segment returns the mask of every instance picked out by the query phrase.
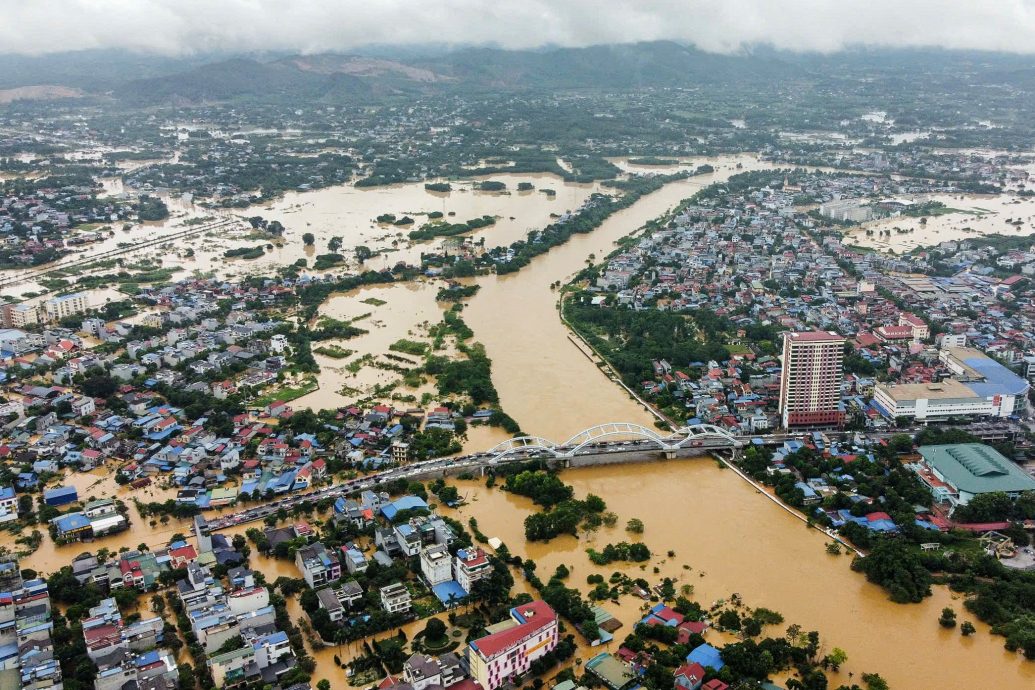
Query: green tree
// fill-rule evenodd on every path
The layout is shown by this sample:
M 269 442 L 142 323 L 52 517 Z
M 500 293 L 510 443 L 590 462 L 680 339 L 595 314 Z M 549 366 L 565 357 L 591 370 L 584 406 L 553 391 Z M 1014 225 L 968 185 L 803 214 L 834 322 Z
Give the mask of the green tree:
M 969 636 L 975 633 L 976 629 L 974 625 L 969 621 L 964 621 L 960 627 L 960 631 L 963 636 Z
M 915 548 L 901 540 L 883 539 L 878 542 L 868 556 L 856 558 L 853 562 L 853 568 L 866 574 L 867 579 L 885 588 L 893 601 L 900 603 L 915 603 L 930 595 L 931 576 L 924 566 Z
M 310 232 L 306 232 L 302 235 L 302 239 L 305 246 L 311 246 L 315 244 L 315 236 Z
M 956 625 L 956 615 L 954 611 L 951 607 L 944 607 L 938 620 L 941 626 L 947 628 L 954 628 Z
M 448 627 L 438 618 L 433 617 L 428 620 L 423 632 L 425 640 L 430 642 L 442 640 L 445 636 Z
M 847 661 L 848 657 L 846 652 L 842 648 L 836 647 L 824 658 L 825 665 L 835 671 Z
M 627 522 L 626 529 L 628 531 L 637 534 L 642 534 L 644 531 L 644 524 L 641 519 L 636 518 L 632 518 Z

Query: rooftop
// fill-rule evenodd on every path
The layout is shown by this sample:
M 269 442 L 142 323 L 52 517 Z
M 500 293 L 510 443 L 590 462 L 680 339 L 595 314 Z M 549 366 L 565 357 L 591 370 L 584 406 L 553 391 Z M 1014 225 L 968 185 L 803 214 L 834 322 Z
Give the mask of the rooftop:
M 1035 480 L 1023 472 L 1020 467 L 989 446 L 975 443 L 920 446 L 919 451 L 927 463 L 956 488 L 967 493 L 1012 492 L 1035 490 Z
M 972 387 L 954 379 L 947 379 L 940 382 L 901 384 L 888 384 L 884 386 L 890 398 L 898 402 L 910 400 L 919 400 L 923 399 L 934 400 L 971 399 L 978 397 Z
M 809 331 L 807 332 L 792 332 L 787 334 L 788 339 L 794 342 L 839 342 L 844 341 L 844 337 L 832 331 Z
M 519 624 L 497 633 L 491 634 L 470 643 L 472 650 L 487 659 L 507 650 L 512 646 L 544 627 L 556 621 L 556 615 L 551 607 L 542 601 L 534 601 L 527 604 L 511 609 L 511 615 Z

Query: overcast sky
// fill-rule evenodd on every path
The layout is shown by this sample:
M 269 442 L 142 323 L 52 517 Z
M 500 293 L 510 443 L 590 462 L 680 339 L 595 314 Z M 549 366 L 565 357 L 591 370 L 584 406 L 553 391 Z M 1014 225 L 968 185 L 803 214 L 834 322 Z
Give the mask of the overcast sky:
M 686 41 L 708 51 L 731 52 L 751 44 L 768 44 L 785 49 L 832 51 L 847 46 L 929 46 L 1035 53 L 1035 0 L 0 0 L 0 53 L 38 54 L 83 49 L 118 48 L 172 55 L 217 51 L 285 50 L 302 52 L 347 51 L 368 44 L 494 44 L 510 48 L 527 48 L 550 44 L 571 46 L 662 39 Z

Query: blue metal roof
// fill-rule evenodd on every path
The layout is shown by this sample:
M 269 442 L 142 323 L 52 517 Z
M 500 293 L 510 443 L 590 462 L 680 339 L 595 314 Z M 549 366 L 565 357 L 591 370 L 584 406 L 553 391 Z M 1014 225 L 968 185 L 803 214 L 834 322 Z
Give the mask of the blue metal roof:
M 966 385 L 979 395 L 985 397 L 989 397 L 997 395 L 1023 395 L 1028 389 L 1028 382 L 991 358 L 982 356 L 967 357 L 961 361 L 979 373 L 986 380 L 982 382 L 967 382 Z

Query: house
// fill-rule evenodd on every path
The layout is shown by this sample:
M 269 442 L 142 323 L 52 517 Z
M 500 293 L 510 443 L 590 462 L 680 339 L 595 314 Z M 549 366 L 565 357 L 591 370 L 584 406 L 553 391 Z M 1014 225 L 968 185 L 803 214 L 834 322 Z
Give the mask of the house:
M 405 682 L 415 690 L 424 690 L 428 688 L 451 687 L 464 677 L 460 662 L 456 654 L 445 654 L 438 658 L 419 653 L 413 655 L 404 662 L 402 675 Z
M 48 489 L 43 492 L 44 500 L 45 504 L 49 506 L 58 506 L 76 502 L 78 499 L 77 490 L 73 487 L 60 486 L 52 489 Z
M 353 607 L 362 600 L 364 593 L 362 588 L 356 580 L 348 580 L 339 587 L 334 590 L 335 594 L 339 600 L 345 607 L 349 608 Z
M 664 604 L 660 603 L 652 607 L 649 613 L 641 621 L 642 624 L 649 625 L 663 625 L 669 627 L 678 627 L 683 621 L 683 616 Z
M 92 527 L 90 521 L 86 516 L 79 512 L 75 512 L 59 516 L 51 520 L 51 525 L 55 526 L 56 536 L 58 540 L 64 542 L 79 541 L 93 537 Z
M 428 511 L 428 505 L 424 500 L 416 496 L 403 496 L 390 503 L 385 504 L 380 506 L 380 510 L 383 516 L 390 521 L 394 521 L 397 515 L 402 511 Z
M 410 611 L 411 605 L 411 596 L 407 588 L 401 583 L 397 582 L 380 588 L 379 592 L 383 609 L 389 613 L 406 613 Z
M 335 591 L 329 588 L 325 588 L 317 591 L 319 607 L 327 611 L 329 619 L 333 622 L 341 621 L 344 617 L 345 613 L 345 607 L 336 595 Z
M 470 593 L 475 583 L 490 576 L 493 569 L 484 551 L 479 546 L 472 549 L 459 549 L 455 558 L 454 573 L 454 578 L 465 592 Z
M 346 570 L 350 574 L 354 574 L 360 572 L 364 572 L 367 568 L 368 562 L 363 553 L 354 547 L 342 547 L 342 553 Z
M 86 396 L 73 399 L 70 403 L 72 412 L 75 416 L 80 417 L 91 415 L 96 411 L 96 406 L 94 398 Z
M 311 588 L 316 589 L 341 578 L 341 567 L 339 561 L 319 542 L 300 548 L 296 553 L 295 562 L 303 577 Z
M 6 487 L 0 487 L 0 523 L 4 523 L 17 519 L 18 515 L 17 506 L 17 498 L 15 488 L 8 486 Z
M 704 667 L 698 663 L 689 663 L 681 666 L 674 671 L 674 682 L 676 687 L 685 690 L 699 690 L 702 686 L 706 672 Z
M 635 686 L 637 676 L 630 665 L 607 653 L 601 653 L 588 661 L 585 665 L 586 671 L 596 677 L 610 690 L 628 690 Z
M 687 655 L 686 660 L 688 664 L 696 663 L 707 668 L 711 668 L 717 671 L 721 670 L 725 665 L 721 658 L 720 650 L 706 643 L 697 647 Z

